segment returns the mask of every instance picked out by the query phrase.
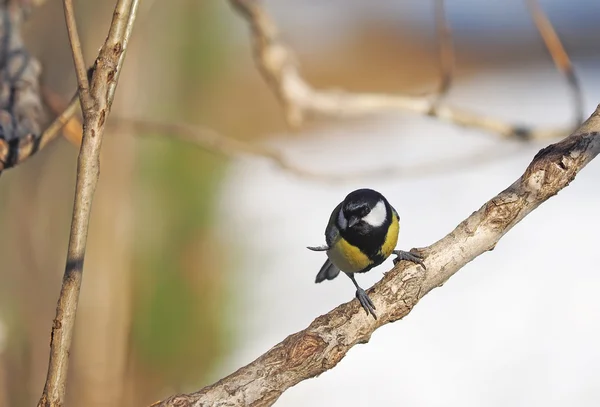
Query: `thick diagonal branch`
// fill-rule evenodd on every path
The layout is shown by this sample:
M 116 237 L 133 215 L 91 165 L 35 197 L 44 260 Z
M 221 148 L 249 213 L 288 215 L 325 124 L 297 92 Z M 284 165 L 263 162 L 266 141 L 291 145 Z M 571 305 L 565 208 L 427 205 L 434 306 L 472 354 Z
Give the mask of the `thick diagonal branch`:
M 89 84 L 77 32 L 71 0 L 64 0 L 65 14 L 76 69 L 83 115 L 83 139 L 78 159 L 75 197 L 65 272 L 57 307 L 56 317 L 52 328 L 50 357 L 47 377 L 43 393 L 37 406 L 64 406 L 64 401 L 70 348 L 72 339 L 80 289 L 87 241 L 88 228 L 93 198 L 99 175 L 99 157 L 106 120 L 110 112 L 114 91 L 135 16 L 138 0 L 119 0 L 116 5 L 112 21 L 107 38 L 97 57 L 93 75 Z
M 381 326 L 405 317 L 423 296 L 446 281 L 460 269 L 480 255 L 493 249 L 504 234 L 541 204 L 567 186 L 582 168 L 600 152 L 600 105 L 594 113 L 581 127 L 568 137 L 539 151 L 522 176 L 506 189 L 491 199 L 438 242 L 419 250 L 425 257 L 427 272 L 419 266 L 398 265 L 368 291 L 377 308 L 379 320 L 375 320 L 364 315 L 357 300 L 345 303 L 315 320 L 304 330 L 291 335 L 251 363 L 212 385 L 190 394 L 174 396 L 158 404 L 164 407 L 205 406 L 268 406 L 274 403 L 285 390 L 304 380 L 314 377 L 335 366 L 354 345 L 367 342 L 373 332 Z

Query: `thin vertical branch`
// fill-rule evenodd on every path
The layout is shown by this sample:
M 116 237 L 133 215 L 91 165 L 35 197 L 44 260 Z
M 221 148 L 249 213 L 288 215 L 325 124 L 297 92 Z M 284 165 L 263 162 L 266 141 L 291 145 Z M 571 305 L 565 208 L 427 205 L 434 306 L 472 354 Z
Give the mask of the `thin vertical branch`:
M 139 0 L 133 0 L 131 6 L 129 16 L 124 30 L 122 44 L 123 49 L 127 49 L 129 41 L 133 27 L 136 18 L 139 5 Z M 114 81 L 109 82 L 108 97 L 108 101 L 110 107 L 113 101 L 117 83 L 120 75 L 125 53 L 123 52 L 118 59 L 116 71 Z
M 451 29 L 446 16 L 445 4 L 445 0 L 435 0 L 435 10 L 436 34 L 438 41 L 440 72 L 440 81 L 434 101 L 432 104 L 432 112 L 448 93 L 452 84 L 454 74 L 455 56 L 452 33 Z
M 87 75 L 87 71 L 76 23 L 76 19 L 74 13 L 72 0 L 64 0 L 64 11 L 68 35 L 72 51 L 77 79 L 78 83 L 79 95 L 81 101 L 82 109 L 84 111 L 92 107 L 91 97 L 89 91 L 89 81 Z
M 550 21 L 539 4 L 537 0 L 526 0 L 530 13 L 547 49 L 551 56 L 557 69 L 564 75 L 571 90 L 574 104 L 574 127 L 579 126 L 583 121 L 585 113 L 584 99 L 582 89 L 572 63 L 559 37 Z
M 65 272 L 52 330 L 48 372 L 43 393 L 38 405 L 40 407 L 56 407 L 64 405 L 70 347 L 72 339 L 82 277 L 89 222 L 93 198 L 99 175 L 99 158 L 106 119 L 109 113 L 117 81 L 117 74 L 122 65 L 126 42 L 130 35 L 134 19 L 130 16 L 137 11 L 137 0 L 119 0 L 116 4 L 108 36 L 96 60 L 94 73 L 90 84 L 86 85 L 88 80 L 74 18 L 71 0 L 64 0 L 65 15 L 78 79 L 80 97 L 83 113 L 83 135 L 82 144 L 78 158 L 76 187 L 73 212 Z

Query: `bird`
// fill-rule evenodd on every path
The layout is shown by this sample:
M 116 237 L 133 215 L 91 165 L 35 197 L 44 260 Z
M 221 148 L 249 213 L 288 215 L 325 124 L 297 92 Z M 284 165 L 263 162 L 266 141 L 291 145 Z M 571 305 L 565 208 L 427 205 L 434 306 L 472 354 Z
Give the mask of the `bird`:
M 396 255 L 394 265 L 403 260 L 409 261 L 420 265 L 425 269 L 424 259 L 419 255 L 396 249 L 400 226 L 398 213 L 381 193 L 369 188 L 362 188 L 350 192 L 342 202 L 338 204 L 332 212 L 325 230 L 325 236 L 326 244 L 319 246 L 307 246 L 309 250 L 320 252 L 326 251 L 327 258 L 318 273 L 315 282 L 319 283 L 325 280 L 333 280 L 342 271 L 349 277 L 356 288 L 356 296 L 367 315 L 371 314 L 376 319 L 375 307 L 368 295 L 357 283 L 354 274 L 359 273 L 364 273 L 381 264 L 392 254 Z

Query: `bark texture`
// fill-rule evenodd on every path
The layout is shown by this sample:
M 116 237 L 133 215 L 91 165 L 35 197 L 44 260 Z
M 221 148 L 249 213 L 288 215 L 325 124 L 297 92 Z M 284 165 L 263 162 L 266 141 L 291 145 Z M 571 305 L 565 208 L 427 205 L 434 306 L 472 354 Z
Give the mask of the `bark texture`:
M 357 300 L 352 300 L 317 318 L 304 330 L 291 335 L 254 361 L 221 380 L 194 393 L 174 396 L 155 404 L 164 407 L 268 406 L 273 404 L 285 390 L 304 380 L 314 377 L 336 366 L 354 344 L 367 343 L 372 333 L 382 325 L 399 320 L 408 314 L 421 298 L 433 289 L 440 286 L 465 265 L 487 251 L 493 250 L 502 236 L 537 207 L 569 184 L 581 169 L 600 152 L 600 105 L 589 119 L 568 137 L 539 151 L 521 177 L 503 191 L 488 201 L 441 240 L 418 250 L 425 258 L 426 272 L 422 267 L 401 262 L 368 291 L 378 311 L 378 321 L 366 316 Z

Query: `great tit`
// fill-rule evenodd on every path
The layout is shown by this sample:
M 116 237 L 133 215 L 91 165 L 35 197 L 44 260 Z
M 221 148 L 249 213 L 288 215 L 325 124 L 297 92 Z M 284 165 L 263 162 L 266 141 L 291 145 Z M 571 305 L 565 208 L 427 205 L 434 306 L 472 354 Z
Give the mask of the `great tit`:
M 348 194 L 342 202 L 333 210 L 325 231 L 326 245 L 307 248 L 313 251 L 326 251 L 327 259 L 316 276 L 316 283 L 333 279 L 342 271 L 351 279 L 357 290 L 355 295 L 367 314 L 371 313 L 376 320 L 375 307 L 366 293 L 356 282 L 354 274 L 367 272 L 385 261 L 391 254 L 395 254 L 394 264 L 402 260 L 406 260 L 420 265 L 425 268 L 422 257 L 411 253 L 395 249 L 399 232 L 399 215 L 382 194 L 371 189 L 358 189 Z

